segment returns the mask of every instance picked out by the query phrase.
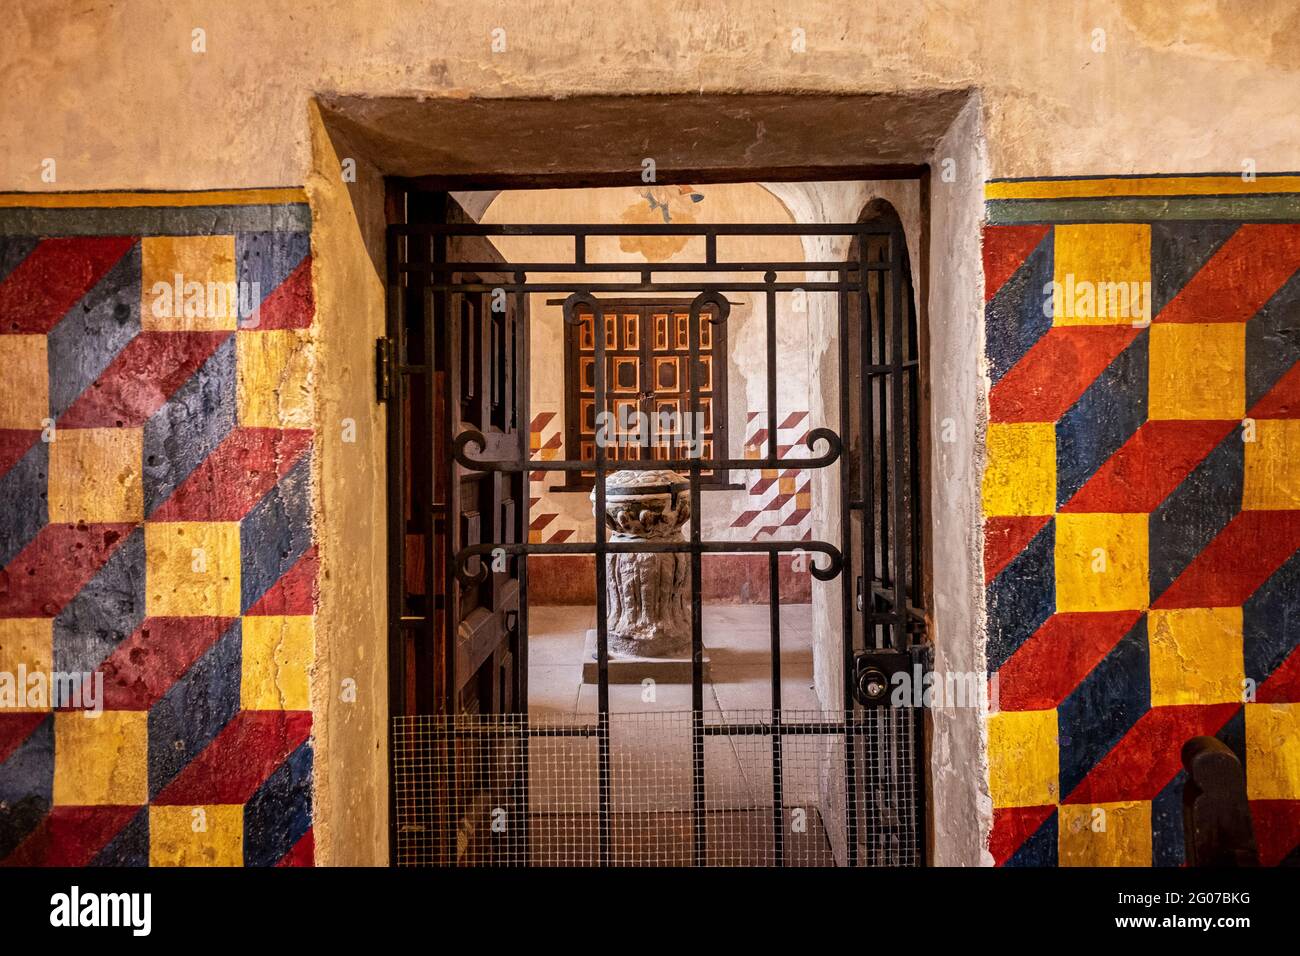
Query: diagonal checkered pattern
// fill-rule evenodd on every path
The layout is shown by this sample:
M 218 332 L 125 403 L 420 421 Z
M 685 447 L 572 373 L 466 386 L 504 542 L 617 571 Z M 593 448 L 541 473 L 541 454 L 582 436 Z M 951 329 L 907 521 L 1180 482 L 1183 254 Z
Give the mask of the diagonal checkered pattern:
M 0 493 L 10 503 L 0 521 L 0 673 L 95 673 L 104 681 L 100 716 L 28 699 L 30 709 L 0 708 L 0 862 L 21 865 L 309 865 L 313 862 L 311 718 L 307 670 L 312 662 L 317 566 L 310 511 L 312 420 L 308 381 L 313 307 L 308 233 L 300 231 L 232 231 L 228 234 L 0 238 L 0 355 L 7 372 L 0 390 Z M 219 223 L 222 212 L 186 212 Z
M 812 540 L 812 482 L 810 472 L 795 466 L 799 459 L 808 457 L 807 438 L 810 428 L 808 411 L 794 411 L 783 416 L 777 425 L 776 458 L 782 461 L 789 460 L 791 466 L 778 469 L 756 469 L 746 473 L 746 486 L 749 497 L 742 512 L 733 520 L 731 528 L 755 541 L 769 539 Z M 766 454 L 769 440 L 766 413 L 762 411 L 749 411 L 747 415 L 744 455 L 749 459 L 761 458 Z
M 530 472 L 529 479 L 530 484 L 529 539 L 531 543 L 563 543 L 579 532 L 579 528 L 557 510 L 549 510 L 547 506 L 552 504 L 548 485 L 559 473 L 538 470 Z M 530 421 L 530 455 L 533 460 L 544 461 L 560 460 L 563 453 L 562 423 L 556 411 L 540 411 Z
M 1240 755 L 1264 863 L 1300 860 L 1300 449 L 1300 224 L 1178 221 L 989 225 L 984 233 L 990 418 L 983 489 L 989 666 L 995 711 L 988 718 L 990 783 L 995 809 L 990 851 L 1001 865 L 1179 865 L 1183 861 L 1180 748 L 1193 735 L 1216 735 Z

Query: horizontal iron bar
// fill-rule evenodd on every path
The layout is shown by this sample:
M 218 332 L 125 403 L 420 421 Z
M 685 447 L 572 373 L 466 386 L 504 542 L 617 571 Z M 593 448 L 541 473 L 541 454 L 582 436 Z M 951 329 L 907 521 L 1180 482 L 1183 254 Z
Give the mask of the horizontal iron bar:
M 399 272 L 440 274 L 459 272 L 489 272 L 502 273 L 539 272 L 603 272 L 624 273 L 645 271 L 645 263 L 611 262 L 519 262 L 501 263 L 450 260 L 442 263 L 407 261 L 400 265 Z M 888 262 L 861 263 L 842 261 L 749 262 L 744 261 L 721 261 L 717 262 L 658 262 L 650 264 L 653 272 L 821 272 L 888 271 Z
M 474 727 L 470 726 L 459 726 L 452 728 L 415 728 L 405 736 L 426 735 L 440 738 L 453 737 L 462 739 L 488 736 L 537 737 L 595 737 L 599 733 L 597 723 L 586 725 L 524 726 L 486 725 Z
M 705 723 L 705 735 L 717 737 L 738 736 L 778 736 L 783 737 L 806 736 L 831 736 L 848 732 L 854 736 L 862 736 L 875 731 L 875 727 L 859 718 L 852 721 L 831 721 L 800 723 L 769 723 L 762 721 L 751 723 Z
M 651 471 L 663 470 L 686 471 L 711 469 L 723 471 L 777 468 L 784 466 L 811 469 L 823 468 L 838 460 L 843 446 L 839 435 L 830 429 L 819 427 L 808 432 L 804 446 L 811 451 L 824 441 L 828 450 L 824 453 L 807 458 L 775 458 L 769 455 L 761 459 L 714 459 L 694 458 L 615 460 L 616 470 Z M 543 471 L 580 472 L 597 470 L 595 461 L 565 459 L 558 461 L 481 460 L 468 457 L 468 446 L 472 444 L 480 451 L 486 447 L 486 437 L 476 429 L 468 428 L 458 434 L 453 441 L 452 455 L 459 464 L 472 471 L 505 472 Z
M 590 292 L 700 292 L 700 283 L 670 283 L 646 281 L 641 283 L 624 282 L 514 283 L 433 283 L 424 287 L 433 292 L 493 292 L 499 290 L 516 293 L 551 293 L 579 291 Z M 792 282 L 761 283 L 757 282 L 711 282 L 706 285 L 708 290 L 722 292 L 792 292 L 798 290 L 806 292 L 861 291 L 861 282 L 842 282 L 819 281 L 802 283 Z M 654 271 L 633 269 L 622 270 L 629 273 Z
M 462 548 L 455 556 L 458 577 L 467 585 L 482 583 L 489 573 L 489 562 L 483 559 L 495 552 L 508 555 L 575 555 L 661 553 L 739 554 L 744 553 L 777 554 L 786 553 L 819 554 L 826 556 L 829 563 L 823 568 L 812 562 L 807 570 L 813 577 L 823 581 L 833 580 L 843 568 L 843 556 L 839 549 L 827 542 L 816 540 L 750 542 L 716 541 L 669 541 L 637 540 L 630 542 L 603 541 L 598 551 L 598 542 L 534 543 L 482 543 Z M 468 571 L 469 564 L 477 558 L 477 572 Z
M 832 465 L 837 459 L 820 456 L 816 458 L 792 458 L 774 459 L 769 457 L 749 459 L 607 459 L 609 473 L 619 470 L 653 471 L 662 470 L 683 471 L 697 466 L 702 470 L 756 470 L 782 468 L 817 469 Z M 471 470 L 516 473 L 523 471 L 595 472 L 594 460 L 529 461 L 521 464 L 517 461 L 482 461 L 459 457 L 458 462 Z
M 656 236 L 660 235 L 717 236 L 797 235 L 806 236 L 857 235 L 892 235 L 889 225 L 869 223 L 849 223 L 661 224 L 548 224 L 420 223 L 390 224 L 387 228 L 390 236 L 435 235 L 489 236 L 494 235 L 535 236 Z
M 831 735 L 843 734 L 847 732 L 855 736 L 863 735 L 871 728 L 864 722 L 851 721 L 849 722 L 771 723 L 762 722 L 739 724 L 705 724 L 704 731 L 707 736 L 728 736 L 741 735 L 770 736 Z
M 432 728 L 416 727 L 398 735 L 399 743 L 410 737 L 421 736 L 440 738 L 455 737 L 459 739 L 490 737 L 595 737 L 598 733 L 598 723 L 586 724 L 542 726 L 511 726 L 496 724 Z M 840 735 L 847 732 L 858 737 L 874 729 L 868 722 L 858 719 L 838 722 L 827 721 L 817 722 L 781 723 L 755 722 L 732 724 L 703 724 L 703 731 L 706 736 L 761 736 Z

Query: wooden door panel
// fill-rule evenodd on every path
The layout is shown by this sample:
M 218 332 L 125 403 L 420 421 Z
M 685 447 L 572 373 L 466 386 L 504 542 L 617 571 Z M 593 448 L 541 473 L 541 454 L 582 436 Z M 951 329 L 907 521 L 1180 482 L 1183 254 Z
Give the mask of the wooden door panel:
M 520 434 L 521 423 L 527 421 L 526 370 L 527 303 L 514 296 L 486 291 L 454 294 L 462 354 L 452 366 L 458 371 L 459 423 L 454 434 L 470 427 L 484 436 L 483 448 L 469 447 L 470 458 L 511 460 L 527 454 L 526 434 Z M 527 656 L 519 651 L 521 600 L 518 560 L 494 561 L 489 555 L 487 578 L 475 586 L 456 583 L 454 708 L 483 714 L 506 713 L 524 704 L 524 675 L 519 668 Z M 451 552 L 475 544 L 516 543 L 524 540 L 523 475 L 482 471 L 455 464 L 455 512 L 462 516 Z M 485 237 L 457 237 L 448 242 L 448 260 L 508 263 Z M 513 274 L 504 271 L 454 274 L 453 281 L 491 286 L 513 282 Z M 447 221 L 468 221 L 462 209 L 448 200 Z

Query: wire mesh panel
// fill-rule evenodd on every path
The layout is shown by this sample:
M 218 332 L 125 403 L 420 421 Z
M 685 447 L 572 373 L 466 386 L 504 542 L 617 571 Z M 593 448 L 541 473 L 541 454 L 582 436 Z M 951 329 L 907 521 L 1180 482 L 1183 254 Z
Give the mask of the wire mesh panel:
M 587 723 L 513 715 L 416 716 L 395 718 L 393 740 L 398 865 L 527 866 L 836 866 L 847 861 L 844 805 L 846 737 L 856 742 L 857 865 L 918 865 L 913 710 L 882 708 L 849 714 L 814 711 L 772 711 L 614 713 Z M 608 719 L 609 793 L 602 810 L 597 727 L 600 719 Z M 704 730 L 703 755 L 692 754 L 695 726 Z M 693 783 L 698 765 L 706 783 L 699 802 Z

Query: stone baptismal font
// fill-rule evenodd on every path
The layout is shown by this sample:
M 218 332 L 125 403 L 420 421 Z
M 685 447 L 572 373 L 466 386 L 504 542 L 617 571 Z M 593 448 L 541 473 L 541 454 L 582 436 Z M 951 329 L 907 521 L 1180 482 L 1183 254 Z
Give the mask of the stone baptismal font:
M 648 677 L 689 680 L 691 648 L 691 595 L 690 556 L 682 551 L 607 554 L 607 628 L 612 682 L 639 681 Z M 605 519 L 609 542 L 684 542 L 683 528 L 690 519 L 692 505 L 688 480 L 675 472 L 666 470 L 641 471 L 621 470 L 607 476 Z M 619 662 L 640 664 L 634 673 L 615 674 L 626 669 Z M 592 669 L 594 650 L 588 656 L 586 671 Z M 656 660 L 669 667 L 653 667 Z

